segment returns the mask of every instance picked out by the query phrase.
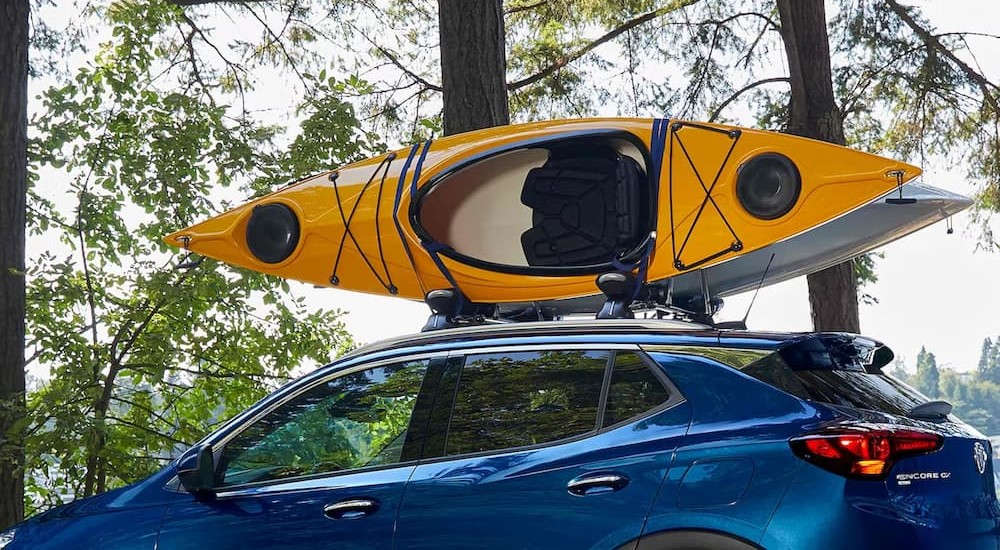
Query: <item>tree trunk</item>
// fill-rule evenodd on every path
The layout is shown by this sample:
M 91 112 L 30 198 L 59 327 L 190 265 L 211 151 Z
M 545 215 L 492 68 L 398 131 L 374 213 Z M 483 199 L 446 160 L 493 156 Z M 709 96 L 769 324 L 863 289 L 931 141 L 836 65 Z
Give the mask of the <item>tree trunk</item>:
M 28 30 L 29 0 L 6 0 L 0 3 L 0 76 L 0 149 L 0 428 L 0 531 L 23 519 L 23 466 L 24 460 L 23 431 L 17 427 L 24 416 L 25 260 L 25 231 L 27 164 L 27 104 Z
M 791 94 L 790 113 L 787 132 L 802 136 L 843 145 L 845 141 L 842 117 L 834 99 L 827 25 L 823 0 L 778 0 L 777 3 L 790 74 Z M 814 330 L 859 332 L 858 291 L 852 260 L 807 276 L 809 298 Z
M 443 101 L 444 133 L 448 135 L 489 127 L 509 124 L 509 115 L 506 85 L 505 34 L 501 0 L 438 0 Z

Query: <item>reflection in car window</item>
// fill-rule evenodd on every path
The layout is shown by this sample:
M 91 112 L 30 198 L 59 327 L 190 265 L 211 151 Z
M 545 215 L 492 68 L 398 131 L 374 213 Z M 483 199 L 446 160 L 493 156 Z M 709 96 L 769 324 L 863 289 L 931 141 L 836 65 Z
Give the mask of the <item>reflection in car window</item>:
M 469 355 L 460 376 L 446 446 L 446 454 L 451 455 L 519 447 L 553 441 L 586 433 L 596 428 L 598 405 L 609 353 L 602 351 L 546 351 Z
M 399 461 L 407 428 L 420 386 L 428 365 L 427 361 L 415 361 L 370 369 L 339 377 L 316 386 L 267 414 L 233 439 L 224 449 L 221 462 L 223 486 L 389 464 Z
M 872 410 L 898 415 L 905 415 L 916 406 L 925 403 L 928 399 L 896 379 L 880 372 L 870 373 L 860 368 L 831 368 L 826 365 L 820 365 L 815 368 L 792 369 L 778 353 L 773 353 L 743 368 L 743 372 L 798 397 L 820 402 Z
M 649 369 L 638 354 L 631 352 L 617 353 L 608 392 L 607 403 L 604 418 L 604 426 L 609 426 L 628 419 L 661 405 L 669 399 L 670 395 L 663 385 Z

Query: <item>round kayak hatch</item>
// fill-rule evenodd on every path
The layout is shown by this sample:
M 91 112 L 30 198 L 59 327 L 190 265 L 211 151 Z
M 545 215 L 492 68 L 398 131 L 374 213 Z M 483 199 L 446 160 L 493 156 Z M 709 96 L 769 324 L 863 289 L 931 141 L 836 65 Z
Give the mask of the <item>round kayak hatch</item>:
M 783 155 L 775 153 L 766 153 L 754 157 L 742 165 L 738 171 L 736 186 L 737 197 L 744 209 L 756 218 L 770 220 L 778 218 L 788 213 L 798 200 L 801 188 L 801 179 L 798 169 L 792 161 Z
M 300 234 L 300 226 L 298 218 L 291 208 L 281 203 L 270 203 L 254 207 L 246 227 L 246 239 L 247 245 L 252 254 L 260 261 L 271 264 L 279 263 L 288 258 L 297 247 Z

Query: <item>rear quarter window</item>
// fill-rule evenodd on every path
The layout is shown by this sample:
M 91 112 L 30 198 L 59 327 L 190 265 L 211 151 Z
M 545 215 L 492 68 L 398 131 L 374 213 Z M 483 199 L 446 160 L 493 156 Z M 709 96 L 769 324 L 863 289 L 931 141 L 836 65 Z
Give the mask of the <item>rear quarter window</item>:
M 791 367 L 779 353 L 772 353 L 739 369 L 744 373 L 798 397 L 818 402 L 877 411 L 900 416 L 904 416 L 916 406 L 929 401 L 925 396 L 898 380 L 879 371 L 869 372 L 859 365 L 835 364 L 825 361 Z

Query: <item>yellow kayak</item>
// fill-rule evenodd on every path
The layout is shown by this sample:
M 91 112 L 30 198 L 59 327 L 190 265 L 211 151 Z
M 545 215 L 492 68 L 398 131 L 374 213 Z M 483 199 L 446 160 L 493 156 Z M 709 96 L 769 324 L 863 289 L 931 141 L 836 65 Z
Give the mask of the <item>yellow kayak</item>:
M 608 118 L 539 122 L 486 129 L 421 143 L 303 180 L 165 237 L 170 244 L 238 266 L 294 280 L 369 293 L 421 299 L 431 290 L 456 288 L 470 300 L 485 303 L 529 302 L 592 295 L 595 291 L 595 275 L 613 271 L 633 271 L 643 280 L 658 280 L 717 264 L 805 232 L 867 204 L 920 174 L 916 166 L 835 145 L 784 134 L 735 127 L 667 119 Z

